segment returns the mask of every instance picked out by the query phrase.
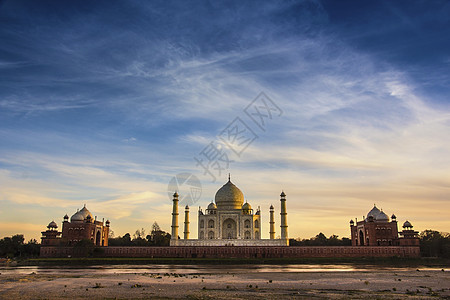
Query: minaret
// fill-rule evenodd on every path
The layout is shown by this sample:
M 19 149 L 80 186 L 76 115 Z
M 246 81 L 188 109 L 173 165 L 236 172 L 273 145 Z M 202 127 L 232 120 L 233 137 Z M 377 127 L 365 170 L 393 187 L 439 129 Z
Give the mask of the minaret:
M 173 195 L 173 203 L 172 222 L 172 232 L 171 239 L 177 240 L 178 238 L 178 214 L 178 195 L 176 191 Z
M 274 208 L 272 204 L 270 207 L 270 223 L 269 221 L 270 227 L 270 232 L 269 230 L 270 239 L 275 239 L 275 229 L 274 212 Z
M 189 207 L 190 206 L 186 205 L 185 209 L 185 213 L 184 230 L 184 239 L 187 240 L 189 239 L 189 222 Z
M 283 239 L 287 240 L 288 238 L 288 234 L 287 227 L 288 229 L 287 220 L 286 200 L 286 194 L 282 191 L 280 200 L 281 204 L 281 213 L 280 211 L 281 219 L 281 239 Z

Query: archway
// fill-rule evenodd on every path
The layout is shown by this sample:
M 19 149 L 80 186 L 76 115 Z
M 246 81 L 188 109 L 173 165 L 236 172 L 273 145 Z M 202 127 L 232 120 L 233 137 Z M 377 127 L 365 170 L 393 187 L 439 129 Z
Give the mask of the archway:
M 209 220 L 208 223 L 208 228 L 214 228 L 215 227 L 214 224 L 214 220 Z
M 362 230 L 359 231 L 359 236 L 360 246 L 364 246 L 364 235 Z
M 100 246 L 98 245 L 100 245 L 101 236 L 100 231 L 97 231 L 96 235 L 95 244 L 96 245 Z
M 236 223 L 233 219 L 229 218 L 223 222 L 222 233 L 222 239 L 236 239 L 237 237 L 237 228 Z
M 246 228 L 250 228 L 250 224 L 251 224 L 250 220 L 245 220 L 244 223 L 244 227 Z
M 209 239 L 214 239 L 214 231 L 209 231 L 208 236 Z

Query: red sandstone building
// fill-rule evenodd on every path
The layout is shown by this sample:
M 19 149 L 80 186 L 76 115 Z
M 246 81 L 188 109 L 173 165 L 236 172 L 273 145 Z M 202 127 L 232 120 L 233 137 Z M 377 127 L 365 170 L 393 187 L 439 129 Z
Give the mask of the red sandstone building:
M 108 246 L 108 240 L 110 223 L 108 219 L 106 222 L 101 221 L 97 221 L 96 216 L 95 219 L 85 205 L 81 210 L 77 211 L 70 219 L 70 222 L 67 213 L 64 217 L 62 228 L 62 232 L 59 233 L 57 224 L 53 221 L 49 223 L 47 231 L 42 232 L 42 245 L 49 246 L 72 246 L 83 240 L 90 240 L 97 246 Z
M 419 246 L 418 232 L 413 230 L 412 224 L 407 220 L 403 225 L 404 230 L 398 233 L 397 221 L 396 217 L 393 213 L 390 220 L 387 214 L 380 210 L 374 205 L 365 218 L 361 221 L 357 221 L 356 224 L 352 219 L 350 222 L 352 246 Z

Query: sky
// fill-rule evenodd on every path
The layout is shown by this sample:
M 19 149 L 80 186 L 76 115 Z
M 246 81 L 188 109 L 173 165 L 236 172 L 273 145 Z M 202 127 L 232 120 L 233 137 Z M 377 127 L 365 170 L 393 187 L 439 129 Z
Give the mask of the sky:
M 361 220 L 375 204 L 389 215 L 395 212 L 400 226 L 408 219 L 419 232 L 428 229 L 450 232 L 450 17 L 450 3 L 446 1 L 72 1 L 39 1 L 2 0 L 0 6 L 0 237 L 21 233 L 26 239 L 39 238 L 49 222 L 54 220 L 60 225 L 65 214 L 72 215 L 84 205 L 99 219 L 109 219 L 115 235 L 120 236 L 143 228 L 148 232 L 155 221 L 166 231 L 170 231 L 173 178 L 198 178 L 196 197 L 191 199 L 191 237 L 197 237 L 197 206 L 205 208 L 228 178 L 228 173 L 254 209 L 262 208 L 262 238 L 268 238 L 269 205 L 275 205 L 277 236 L 279 232 L 280 192 L 287 194 L 289 234 L 290 238 L 309 238 L 319 233 L 349 237 L 349 219 Z M 176 186 L 181 196 L 190 194 L 192 181 Z

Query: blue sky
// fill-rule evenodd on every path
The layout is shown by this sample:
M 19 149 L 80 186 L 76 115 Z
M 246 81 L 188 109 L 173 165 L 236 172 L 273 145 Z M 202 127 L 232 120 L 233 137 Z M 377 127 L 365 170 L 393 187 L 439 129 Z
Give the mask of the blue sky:
M 202 183 L 202 196 L 195 205 L 206 206 L 231 172 L 233 181 L 253 206 L 261 206 L 263 223 L 268 223 L 268 207 L 273 203 L 277 209 L 281 189 L 287 193 L 290 237 L 308 238 L 318 233 L 349 235 L 348 221 L 366 214 L 374 203 L 389 214 L 395 213 L 400 221 L 410 220 L 417 230 L 434 229 L 449 232 L 450 186 L 450 98 L 450 34 L 448 1 L 247 1 L 194 1 L 150 1 L 11 1 L 0 1 L 0 236 L 23 233 L 29 238 L 37 238 L 51 219 L 60 222 L 64 214 L 72 214 L 85 203 L 95 216 L 109 218 L 116 236 L 150 226 L 156 220 L 167 232 L 170 227 L 171 204 L 167 192 L 169 180 L 178 173 L 187 172 L 196 175 Z M 214 183 L 193 160 L 212 142 L 221 144 L 218 136 L 238 116 L 256 133 L 257 138 L 238 157 L 221 143 L 232 162 Z M 263 132 L 243 111 L 262 91 L 282 110 L 281 116 L 274 115 Z M 268 224 L 263 224 L 263 237 L 268 237 Z M 196 236 L 196 222 L 192 222 L 192 235 Z

